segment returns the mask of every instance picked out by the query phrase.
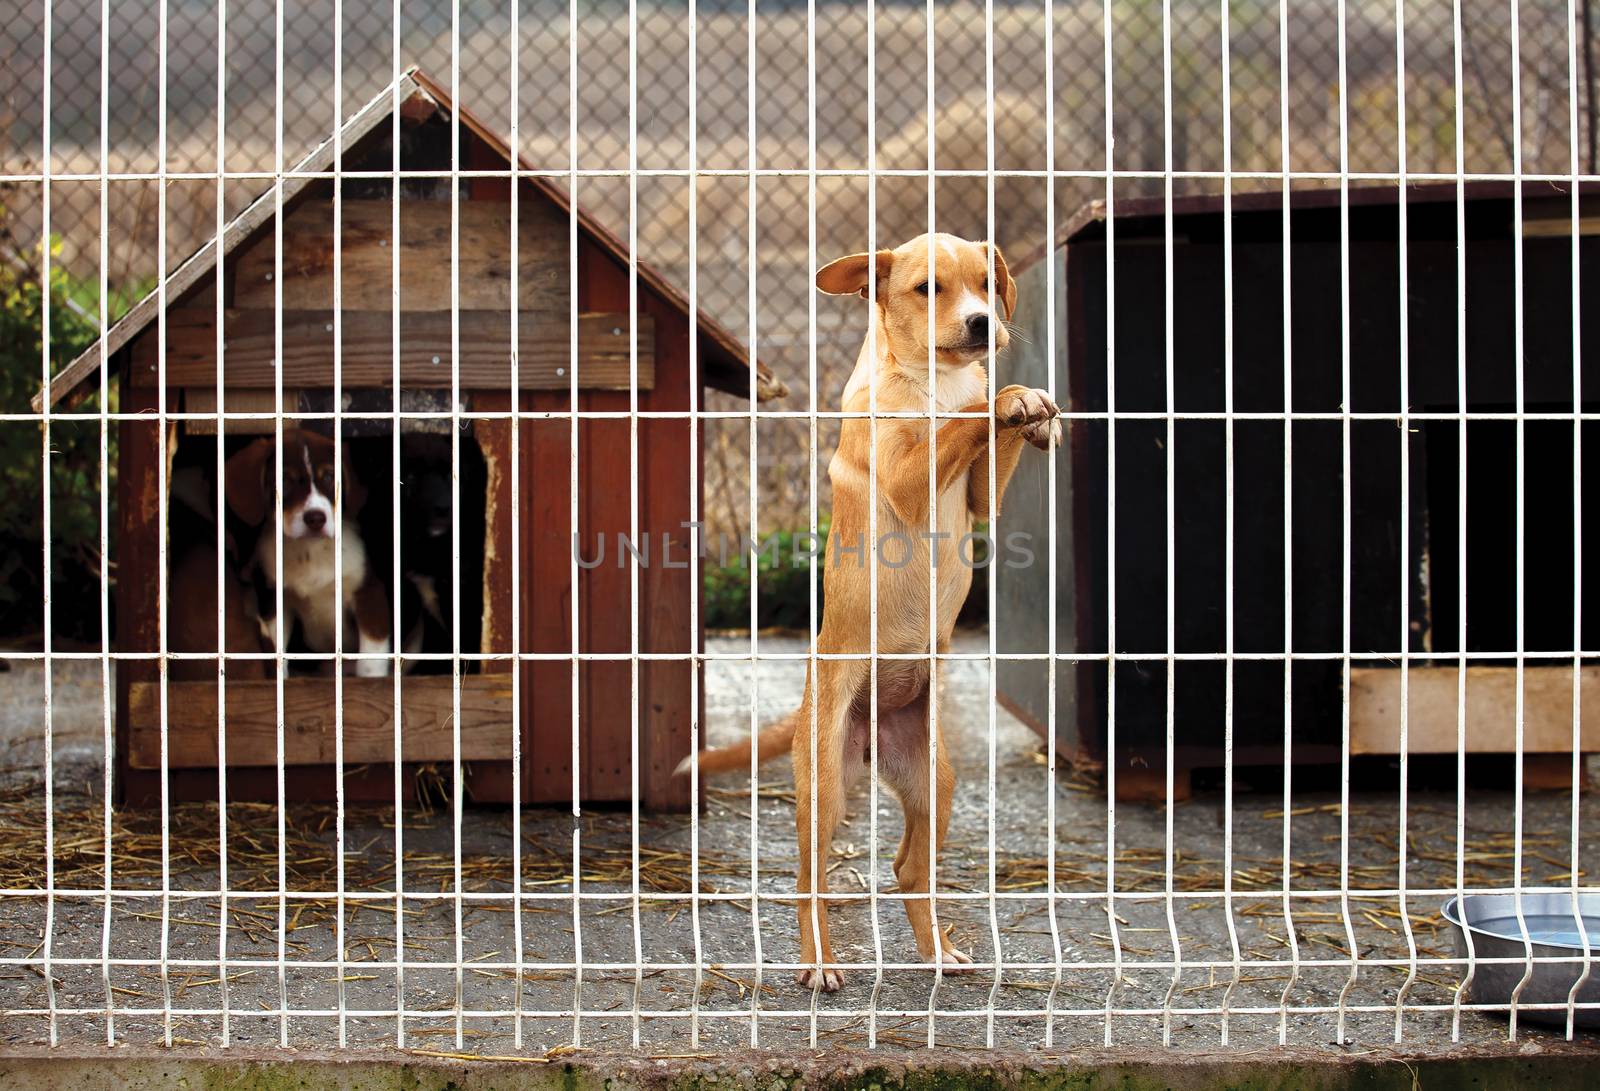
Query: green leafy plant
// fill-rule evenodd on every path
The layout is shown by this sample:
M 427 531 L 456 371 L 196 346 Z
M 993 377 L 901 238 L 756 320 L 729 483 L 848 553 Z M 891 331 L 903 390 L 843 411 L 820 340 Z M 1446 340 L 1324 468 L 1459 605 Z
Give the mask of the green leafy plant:
M 45 322 L 48 315 L 50 369 L 56 372 L 96 340 L 95 287 L 75 280 L 57 260 L 50 263 L 48 296 L 41 282 L 41 250 L 17 247 L 0 204 L 0 364 L 0 406 L 7 412 L 28 412 L 41 385 Z M 99 612 L 88 603 L 98 601 L 100 433 L 98 421 L 59 421 L 50 423 L 49 479 L 52 555 L 52 596 L 57 604 L 56 621 L 64 636 L 93 637 L 84 627 L 97 627 Z M 44 474 L 43 423 L 13 422 L 0 429 L 0 632 L 15 635 L 37 629 L 42 618 Z M 59 251 L 59 241 L 51 239 L 52 259 Z
M 706 626 L 715 629 L 747 629 L 750 624 L 750 592 L 753 576 L 757 592 L 757 628 L 809 628 L 810 620 L 811 565 L 809 561 L 810 528 L 778 531 L 763 537 L 741 557 L 730 556 L 725 564 L 714 563 L 721 558 L 709 557 L 703 572 L 703 600 Z M 825 519 L 819 523 L 816 547 L 818 619 L 822 611 L 823 553 L 829 528 Z
M 757 541 L 757 549 L 747 548 L 744 556 L 729 556 L 724 564 L 719 557 L 709 557 L 703 569 L 702 603 L 707 628 L 746 630 L 750 624 L 750 591 L 753 574 L 757 589 L 756 628 L 808 629 L 811 624 L 810 600 L 811 568 L 808 558 L 809 528 L 778 531 Z M 958 618 L 961 624 L 982 625 L 987 619 L 987 585 L 990 551 L 983 535 L 988 525 L 980 522 L 974 529 L 977 534 L 969 561 L 974 567 L 972 588 Z M 817 619 L 820 624 L 824 598 L 824 550 L 830 528 L 826 518 L 819 521 L 817 546 Z

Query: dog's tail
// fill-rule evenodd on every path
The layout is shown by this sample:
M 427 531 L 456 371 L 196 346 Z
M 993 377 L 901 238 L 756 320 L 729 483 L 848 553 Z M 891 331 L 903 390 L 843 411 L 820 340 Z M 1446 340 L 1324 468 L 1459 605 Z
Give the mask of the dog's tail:
M 793 712 L 761 729 L 759 733 L 729 746 L 704 750 L 698 755 L 698 767 L 701 776 L 748 769 L 753 746 L 759 763 L 764 763 L 788 751 L 795 735 L 798 712 Z M 682 760 L 674 771 L 674 775 L 686 775 L 695 759 L 692 755 Z

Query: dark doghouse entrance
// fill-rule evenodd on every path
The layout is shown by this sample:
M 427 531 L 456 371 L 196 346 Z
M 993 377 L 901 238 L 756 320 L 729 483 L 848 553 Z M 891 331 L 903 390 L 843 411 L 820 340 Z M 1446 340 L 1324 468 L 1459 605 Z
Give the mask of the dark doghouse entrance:
M 453 645 L 453 598 L 460 596 L 459 652 L 476 657 L 481 647 L 485 513 L 487 477 L 483 453 L 469 434 L 459 445 L 459 510 L 452 496 L 452 453 L 449 435 L 402 430 L 397 471 L 391 436 L 375 434 L 364 420 L 341 439 L 346 462 L 366 496 L 354 520 L 372 576 L 384 586 L 392 610 L 394 645 L 401 654 L 421 653 L 402 661 L 404 674 L 450 674 Z M 169 494 L 169 579 L 186 563 L 186 550 L 200 543 L 210 550 L 216 541 L 216 436 L 186 434 L 176 443 Z M 270 521 L 259 527 L 246 524 L 231 510 L 223 516 L 229 566 L 234 572 L 248 573 L 260 534 L 272 533 Z M 316 660 L 290 659 L 291 676 L 329 674 Z M 229 435 L 224 441 L 224 461 L 260 438 L 254 435 Z M 285 650 L 292 655 L 315 654 L 295 628 Z M 459 587 L 453 575 L 451 523 L 459 522 Z M 253 596 L 270 596 L 270 572 L 249 589 Z M 475 657 L 462 660 L 462 673 L 477 673 L 481 664 Z M 308 430 L 328 435 L 327 422 L 316 422 Z M 399 584 L 395 579 L 397 553 Z
M 1580 560 L 1574 553 L 1575 498 L 1586 518 L 1597 509 L 1595 446 L 1600 440 L 1592 422 L 1583 422 L 1581 441 L 1584 486 L 1576 496 L 1574 489 L 1574 426 L 1570 420 L 1535 419 L 1524 422 L 1521 486 L 1523 494 L 1523 649 L 1532 653 L 1595 647 L 1597 627 L 1595 579 L 1585 581 L 1580 605 L 1574 591 Z M 1517 426 L 1514 420 L 1472 420 L 1467 425 L 1467 646 L 1469 653 L 1511 653 L 1517 649 Z M 1460 651 L 1459 481 L 1460 425 L 1451 421 L 1429 421 L 1426 425 L 1430 613 L 1429 650 L 1443 654 Z M 1528 414 L 1571 412 L 1568 406 L 1529 406 Z M 1583 632 L 1574 637 L 1575 610 L 1581 609 Z M 1484 411 L 1513 411 L 1507 405 Z

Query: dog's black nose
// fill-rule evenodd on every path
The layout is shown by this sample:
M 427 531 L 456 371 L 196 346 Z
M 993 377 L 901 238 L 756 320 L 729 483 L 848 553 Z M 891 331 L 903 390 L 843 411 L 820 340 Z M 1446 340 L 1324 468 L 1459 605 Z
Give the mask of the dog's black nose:
M 985 314 L 976 314 L 969 317 L 966 322 L 968 337 L 971 342 L 987 341 L 990 325 L 989 316 Z
M 319 510 L 311 510 L 303 513 L 303 521 L 308 530 L 317 531 L 323 529 L 326 523 L 326 514 Z

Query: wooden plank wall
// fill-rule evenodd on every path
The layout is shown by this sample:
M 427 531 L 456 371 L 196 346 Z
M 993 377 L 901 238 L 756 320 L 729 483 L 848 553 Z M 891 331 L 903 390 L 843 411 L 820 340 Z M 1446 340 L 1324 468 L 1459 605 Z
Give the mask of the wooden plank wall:
M 572 615 L 571 426 L 566 419 L 523 420 L 519 437 L 520 491 L 515 500 L 521 538 L 521 646 L 524 651 L 561 654 L 572 651 Z M 701 633 L 689 631 L 690 569 L 665 567 L 659 554 L 663 532 L 674 538 L 673 562 L 685 564 L 688 532 L 682 526 L 700 506 L 689 496 L 689 421 L 646 420 L 638 422 L 639 528 L 651 540 L 651 564 L 640 572 L 639 629 L 641 651 L 686 653 L 701 646 Z M 616 534 L 629 531 L 631 463 L 628 420 L 583 420 L 578 425 L 579 519 L 584 557 L 593 559 L 598 535 L 607 537 L 606 564 L 581 571 L 578 584 L 578 648 L 585 653 L 627 653 L 630 646 L 630 572 L 615 563 Z M 578 669 L 579 791 L 585 802 L 626 802 L 632 797 L 631 734 L 633 711 L 631 669 L 627 661 L 587 661 Z M 522 667 L 523 799 L 531 803 L 567 804 L 572 798 L 573 667 L 569 660 L 529 660 Z M 641 663 L 639 672 L 640 788 L 642 805 L 652 809 L 686 808 L 688 785 L 670 774 L 688 750 L 691 689 L 699 675 L 690 663 Z M 685 410 L 698 403 L 688 384 L 688 341 L 692 324 L 680 310 L 640 286 L 641 329 L 654 328 L 654 385 L 639 394 L 640 410 Z M 586 240 L 579 239 L 577 301 L 580 312 L 626 313 L 629 301 L 627 268 Z M 474 799 L 510 799 L 509 764 L 479 762 L 473 768 Z M 509 645 L 509 606 L 499 606 L 510 588 L 491 583 L 484 647 Z M 509 479 L 500 476 L 503 517 L 491 516 L 490 555 L 511 556 Z M 627 411 L 627 390 L 591 390 L 580 372 L 579 410 Z M 568 390 L 533 389 L 521 394 L 521 410 L 566 412 L 571 405 Z M 488 200 L 509 201 L 509 183 L 502 179 L 474 179 L 471 194 Z M 499 166 L 485 148 L 468 157 L 472 167 Z M 504 408 L 509 394 L 478 397 L 483 408 Z M 647 373 L 647 345 L 641 340 L 640 373 Z M 521 203 L 540 200 L 527 188 Z
M 470 199 L 459 202 L 459 306 L 464 310 L 506 311 L 510 303 L 510 195 L 498 198 L 479 192 L 478 179 Z M 447 201 L 403 198 L 400 240 L 400 300 L 405 312 L 451 310 L 450 205 Z M 346 200 L 342 202 L 341 300 L 345 309 L 388 312 L 392 304 L 391 200 Z M 325 310 L 333 307 L 332 203 L 322 186 L 284 217 L 283 305 L 286 310 Z M 549 202 L 521 202 L 519 241 L 519 303 L 522 308 L 564 319 L 569 307 L 566 261 L 567 223 Z M 240 251 L 235 270 L 233 306 L 270 311 L 274 308 L 274 239 L 269 235 Z
M 122 653 L 155 653 L 159 646 L 159 543 L 164 532 L 157 503 L 159 475 L 164 472 L 162 435 L 155 418 L 124 418 L 118 425 L 116 647 Z M 131 687 L 136 682 L 152 682 L 160 679 L 156 660 L 124 659 L 117 666 L 116 742 L 120 775 L 118 785 L 120 797 L 141 806 L 160 801 L 159 775 L 152 771 L 130 771 L 126 766 L 131 749 L 130 727 Z M 125 414 L 153 413 L 158 402 L 156 390 L 132 388 L 125 365 L 119 406 Z
M 702 646 L 701 632 L 690 633 L 687 531 L 682 526 L 700 506 L 689 495 L 689 421 L 648 419 L 638 421 L 638 524 L 650 547 L 650 564 L 640 570 L 638 603 L 632 600 L 629 568 L 616 562 L 617 534 L 628 534 L 631 522 L 629 421 L 584 420 L 579 427 L 579 533 L 583 557 L 593 560 L 604 535 L 605 562 L 580 572 L 578 594 L 581 651 L 626 654 L 630 649 L 630 621 L 637 613 L 640 651 L 687 653 Z M 560 652 L 571 650 L 572 550 L 569 485 L 571 442 L 567 421 L 524 424 L 521 521 L 531 549 L 525 589 L 524 647 Z M 632 795 L 631 734 L 634 713 L 632 667 L 624 661 L 588 661 L 579 674 L 580 789 L 585 800 L 625 802 Z M 699 673 L 689 662 L 640 662 L 638 685 L 641 801 L 650 809 L 686 808 L 688 784 L 670 774 L 688 750 L 691 692 Z M 533 734 L 529 747 L 529 799 L 556 802 L 571 800 L 571 670 L 568 663 L 529 663 L 525 668 L 524 705 Z M 675 307 L 641 289 L 639 309 L 656 323 L 656 389 L 639 394 L 641 410 L 686 410 L 699 401 L 688 384 L 689 319 Z M 587 310 L 626 309 L 628 297 L 627 269 L 594 246 L 582 246 L 579 256 L 579 307 Z M 581 391 L 578 405 L 585 410 L 627 411 L 628 394 L 610 391 Z M 525 397 L 530 409 L 567 409 L 567 395 L 534 391 Z M 666 558 L 661 554 L 663 535 L 673 543 Z
M 274 363 L 280 359 L 284 385 L 289 388 L 329 388 L 333 387 L 334 327 L 332 310 L 285 310 L 280 326 L 271 310 L 230 308 L 225 313 L 224 375 L 229 391 L 274 389 Z M 509 312 L 479 309 L 459 311 L 454 332 L 459 348 L 459 385 L 464 390 L 502 389 L 510 386 Z M 394 366 L 394 336 L 391 312 L 344 310 L 340 330 L 340 378 L 343 388 L 391 386 Z M 400 381 L 406 388 L 449 389 L 452 319 L 448 311 L 403 311 L 400 323 Z M 214 387 L 216 371 L 216 319 L 214 309 L 175 306 L 168 313 L 166 375 L 168 385 Z M 525 309 L 519 313 L 519 384 L 525 388 L 566 389 L 570 364 L 568 318 Z M 581 315 L 579 334 L 580 373 L 586 386 L 626 390 L 630 381 L 628 316 L 624 313 Z M 154 386 L 158 381 L 155 339 L 145 336 L 135 342 L 132 374 L 136 384 Z M 638 380 L 642 390 L 653 386 L 653 324 L 645 319 L 638 334 L 641 352 Z

